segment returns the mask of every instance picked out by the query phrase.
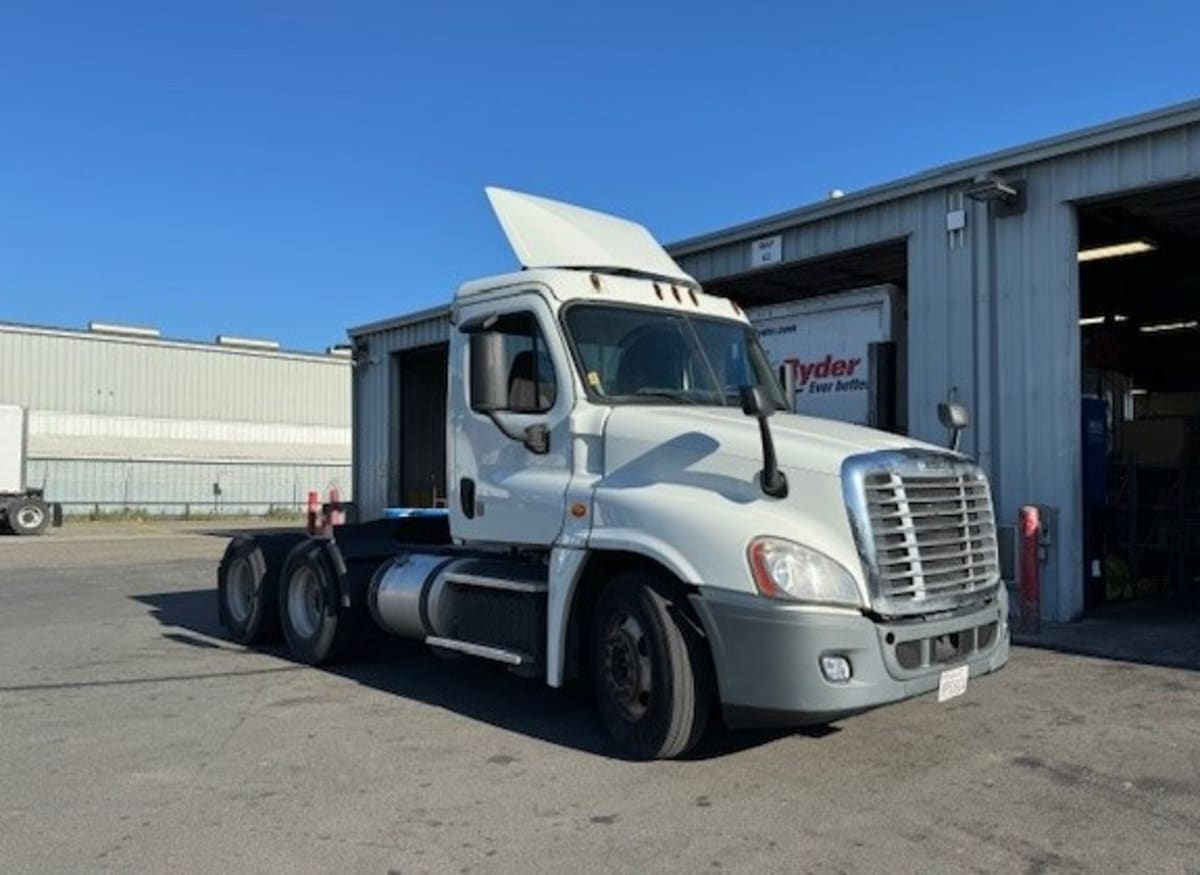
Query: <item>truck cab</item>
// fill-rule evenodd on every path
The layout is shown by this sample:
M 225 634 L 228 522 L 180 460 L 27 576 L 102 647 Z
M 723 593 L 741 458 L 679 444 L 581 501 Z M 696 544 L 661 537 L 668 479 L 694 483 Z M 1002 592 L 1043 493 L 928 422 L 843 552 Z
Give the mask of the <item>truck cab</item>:
M 320 609 L 305 626 L 302 563 L 284 564 L 278 583 L 280 620 L 294 652 L 324 657 L 305 643 L 323 634 L 325 617 L 362 601 L 374 624 L 393 634 L 422 639 L 437 650 L 496 660 L 556 687 L 576 678 L 591 684 L 606 726 L 622 750 L 637 757 L 675 757 L 694 747 L 718 711 L 728 727 L 821 723 L 935 689 L 959 691 L 969 678 L 1001 668 L 1008 656 L 1007 600 L 1000 574 L 991 496 L 986 475 L 963 455 L 896 435 L 793 413 L 751 326 L 737 303 L 705 293 L 639 224 L 524 194 L 489 188 L 489 197 L 523 270 L 462 285 L 452 303 L 447 386 L 447 526 L 444 544 L 397 544 L 368 570 L 359 596 L 353 585 L 316 594 Z

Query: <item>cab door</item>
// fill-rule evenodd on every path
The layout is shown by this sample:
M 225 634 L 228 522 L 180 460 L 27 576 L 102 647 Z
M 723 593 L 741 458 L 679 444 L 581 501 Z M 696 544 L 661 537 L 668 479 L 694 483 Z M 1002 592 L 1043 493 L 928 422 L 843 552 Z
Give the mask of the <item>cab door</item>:
M 563 525 L 566 489 L 571 473 L 569 416 L 575 401 L 568 355 L 550 308 L 540 294 L 529 292 L 464 307 L 459 311 L 453 347 L 450 448 L 453 466 L 449 497 L 452 535 L 459 540 L 545 546 L 555 542 Z

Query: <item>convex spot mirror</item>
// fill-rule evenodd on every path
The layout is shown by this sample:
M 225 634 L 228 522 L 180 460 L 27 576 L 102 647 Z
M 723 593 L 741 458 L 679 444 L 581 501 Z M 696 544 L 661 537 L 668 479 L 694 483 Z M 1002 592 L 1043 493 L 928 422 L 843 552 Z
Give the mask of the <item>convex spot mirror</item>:
M 970 417 L 969 412 L 965 406 L 954 402 L 941 402 L 938 406 L 938 414 L 941 424 L 952 432 L 950 448 L 957 453 L 959 447 L 961 432 L 970 425 Z
M 951 429 L 966 429 L 970 424 L 970 413 L 964 405 L 951 402 L 943 402 L 938 405 L 939 420 L 944 427 Z

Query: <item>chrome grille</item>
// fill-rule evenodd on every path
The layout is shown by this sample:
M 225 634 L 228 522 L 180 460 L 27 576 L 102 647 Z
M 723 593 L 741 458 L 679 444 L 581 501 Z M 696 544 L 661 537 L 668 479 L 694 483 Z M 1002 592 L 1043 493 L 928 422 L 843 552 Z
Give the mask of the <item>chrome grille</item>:
M 876 456 L 857 457 L 849 485 L 856 492 L 850 505 L 861 550 L 871 581 L 876 608 L 883 613 L 906 614 L 948 609 L 973 599 L 979 591 L 992 588 L 999 581 L 999 556 L 991 496 L 986 476 L 975 466 L 950 456 L 885 453 Z

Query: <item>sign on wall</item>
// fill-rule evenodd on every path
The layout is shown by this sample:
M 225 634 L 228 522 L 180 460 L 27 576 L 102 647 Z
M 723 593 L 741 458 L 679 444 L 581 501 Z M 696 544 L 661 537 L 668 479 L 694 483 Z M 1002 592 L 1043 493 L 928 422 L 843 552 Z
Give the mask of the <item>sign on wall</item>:
M 782 235 L 775 235 L 770 237 L 762 238 L 750 242 L 751 254 L 751 268 L 762 267 L 782 262 Z

